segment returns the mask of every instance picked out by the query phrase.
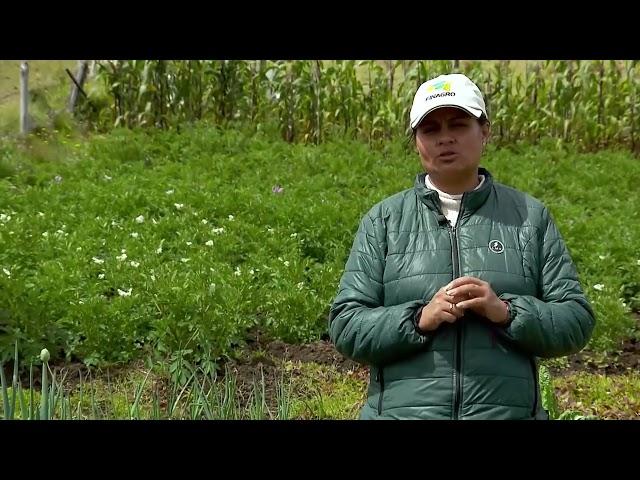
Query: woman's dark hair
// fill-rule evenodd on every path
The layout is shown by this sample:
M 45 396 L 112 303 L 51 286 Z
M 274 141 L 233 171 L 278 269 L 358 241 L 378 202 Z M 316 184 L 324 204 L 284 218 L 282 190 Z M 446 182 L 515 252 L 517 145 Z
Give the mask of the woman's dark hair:
M 416 136 L 416 129 L 411 129 L 411 127 L 408 131 L 408 147 L 412 148 L 415 144 Z M 483 126 L 486 124 L 490 123 L 488 118 L 487 117 L 483 112 L 480 117 L 477 120 L 480 125 Z

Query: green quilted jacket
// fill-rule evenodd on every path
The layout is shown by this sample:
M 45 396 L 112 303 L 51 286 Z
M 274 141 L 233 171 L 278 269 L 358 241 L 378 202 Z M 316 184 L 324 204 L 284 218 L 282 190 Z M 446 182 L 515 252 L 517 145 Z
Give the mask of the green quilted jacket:
M 481 167 L 486 180 L 480 189 L 465 193 L 456 226 L 452 226 L 441 213 L 438 194 L 424 185 L 424 173 L 417 176 L 414 187 L 392 196 L 374 206 L 362 219 L 329 315 L 329 334 L 338 351 L 348 358 L 370 366 L 370 377 L 366 402 L 360 413 L 360 419 L 525 419 L 546 418 L 540 399 L 537 359 L 563 356 L 580 351 L 588 342 L 595 324 L 593 312 L 580 286 L 576 270 L 566 246 L 548 210 L 533 197 L 493 181 L 489 172 Z M 458 276 L 473 276 L 488 282 L 499 297 L 511 304 L 511 320 L 507 326 L 499 326 L 470 311 L 453 324 L 443 323 L 436 330 L 423 335 L 416 330 L 416 315 L 440 288 Z

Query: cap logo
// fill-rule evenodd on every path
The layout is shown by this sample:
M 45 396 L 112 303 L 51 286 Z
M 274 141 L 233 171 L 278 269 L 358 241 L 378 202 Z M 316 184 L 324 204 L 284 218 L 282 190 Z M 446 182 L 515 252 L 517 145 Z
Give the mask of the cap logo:
M 498 240 L 491 240 L 489 244 L 489 249 L 493 252 L 498 254 L 503 253 L 504 249 L 504 245 Z
M 427 92 L 432 92 L 438 90 L 450 91 L 451 90 L 451 86 L 450 82 L 445 81 L 441 81 L 436 83 L 435 83 L 427 87 Z
M 440 97 L 451 96 L 455 96 L 455 92 L 440 92 L 442 93 L 437 93 L 426 97 L 425 101 L 428 101 L 434 98 Z

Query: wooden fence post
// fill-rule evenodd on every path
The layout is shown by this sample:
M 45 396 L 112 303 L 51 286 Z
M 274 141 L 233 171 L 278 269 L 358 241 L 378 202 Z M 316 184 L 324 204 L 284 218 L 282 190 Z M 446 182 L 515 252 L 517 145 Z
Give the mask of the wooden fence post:
M 28 87 L 28 82 L 29 68 L 28 64 L 25 60 L 20 67 L 20 133 L 24 134 L 28 133 L 30 127 L 29 123 L 28 114 L 29 94 Z
M 88 72 L 88 60 L 82 60 L 78 62 L 78 69 L 77 73 L 75 77 L 75 81 L 72 85 L 67 110 L 71 113 L 73 113 L 77 100 L 79 94 L 86 79 Z

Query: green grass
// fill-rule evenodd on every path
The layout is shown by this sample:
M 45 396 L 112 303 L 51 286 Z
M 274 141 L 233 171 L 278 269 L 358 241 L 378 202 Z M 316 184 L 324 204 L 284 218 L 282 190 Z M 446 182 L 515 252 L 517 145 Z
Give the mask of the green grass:
M 284 365 L 285 371 L 293 375 L 292 387 L 293 391 L 292 406 L 293 418 L 306 419 L 356 419 L 366 399 L 366 379 L 359 375 L 357 371 L 341 372 L 335 366 L 310 363 L 297 363 L 289 362 Z
M 558 404 L 562 410 L 575 412 L 584 415 L 589 415 L 604 419 L 639 419 L 640 412 L 640 374 L 633 372 L 623 375 L 606 375 L 581 372 L 555 378 L 553 382 L 555 387 Z
M 0 163 L 7 173 L 0 181 L 0 242 L 4 247 L 0 254 L 0 320 L 10 335 L 0 335 L 0 353 L 11 355 L 15 336 L 28 358 L 47 346 L 54 358 L 79 359 L 90 365 L 125 363 L 148 354 L 167 359 L 178 354 L 199 364 L 211 363 L 243 341 L 246 331 L 256 326 L 287 341 L 304 342 L 318 338 L 326 329 L 326 318 L 360 217 L 377 201 L 410 186 L 420 168 L 417 154 L 405 150 L 400 140 L 377 152 L 358 142 L 345 140 L 306 146 L 201 125 L 178 132 L 144 132 L 118 131 L 84 142 L 80 137 L 56 136 L 19 143 L 0 142 Z M 489 152 L 483 163 L 499 181 L 531 193 L 550 206 L 576 262 L 585 291 L 595 307 L 598 322 L 590 347 L 601 351 L 617 347 L 621 338 L 634 332 L 629 310 L 640 278 L 638 213 L 628 206 L 640 203 L 640 194 L 633 180 L 640 172 L 640 163 L 627 153 L 606 151 L 590 155 L 539 146 Z M 283 193 L 272 193 L 273 185 L 282 185 Z

